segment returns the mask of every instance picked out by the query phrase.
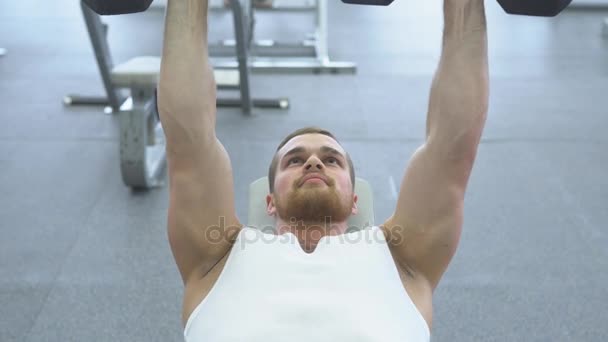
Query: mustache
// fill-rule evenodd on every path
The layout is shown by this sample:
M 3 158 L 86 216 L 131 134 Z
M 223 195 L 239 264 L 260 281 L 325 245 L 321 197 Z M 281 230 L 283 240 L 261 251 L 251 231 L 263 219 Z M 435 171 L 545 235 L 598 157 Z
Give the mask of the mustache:
M 332 178 L 324 174 L 319 173 L 318 176 L 325 181 L 328 186 L 332 186 L 336 183 L 335 182 Z M 305 179 L 312 176 L 314 178 L 311 174 L 307 174 L 299 178 L 299 179 L 294 182 L 294 186 L 297 188 L 303 185 Z

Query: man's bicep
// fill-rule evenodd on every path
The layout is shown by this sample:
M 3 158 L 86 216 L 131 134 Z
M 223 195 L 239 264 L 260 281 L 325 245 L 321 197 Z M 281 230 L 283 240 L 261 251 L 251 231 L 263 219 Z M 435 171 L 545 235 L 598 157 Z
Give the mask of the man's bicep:
M 472 162 L 464 158 L 452 158 L 448 155 L 433 149 L 432 145 L 426 144 L 419 148 L 414 154 L 406 170 L 402 181 L 395 211 L 392 217 L 387 220 L 385 226 L 391 236 L 392 248 L 402 263 L 406 265 L 414 274 L 423 275 L 435 287 L 452 258 L 459 242 L 462 225 L 462 214 L 464 194 Z
M 227 153 L 219 141 L 216 146 L 202 147 L 192 152 L 190 158 L 174 155 L 168 157 L 170 184 L 170 196 L 168 224 L 169 241 L 177 264 L 184 282 L 200 273 L 205 273 L 228 251 L 231 245 L 232 239 L 242 226 L 237 218 L 234 197 L 233 175 L 230 161 Z

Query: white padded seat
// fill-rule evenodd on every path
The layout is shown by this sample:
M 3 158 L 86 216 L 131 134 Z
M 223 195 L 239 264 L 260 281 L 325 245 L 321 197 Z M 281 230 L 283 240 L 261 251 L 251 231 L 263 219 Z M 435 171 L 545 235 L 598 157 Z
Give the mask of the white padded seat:
M 114 67 L 111 74 L 112 83 L 119 87 L 130 87 L 134 86 L 143 87 L 154 87 L 158 84 L 160 73 L 161 58 L 156 56 L 139 56 L 131 59 Z M 238 70 L 225 70 L 214 70 L 214 76 L 218 87 L 239 87 L 239 75 Z

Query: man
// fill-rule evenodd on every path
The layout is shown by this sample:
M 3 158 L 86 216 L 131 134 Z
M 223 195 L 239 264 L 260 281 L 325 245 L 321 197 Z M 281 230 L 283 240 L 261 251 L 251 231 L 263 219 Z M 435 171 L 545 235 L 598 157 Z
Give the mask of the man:
M 487 115 L 488 87 L 487 35 L 483 0 L 444 0 L 444 30 L 441 60 L 432 85 L 427 121 L 427 140 L 415 153 L 405 173 L 394 214 L 378 227 L 361 227 L 367 233 L 381 233 L 380 240 L 343 244 L 327 244 L 346 234 L 348 216 L 357 214 L 357 196 L 354 192 L 354 168 L 347 153 L 331 133 L 313 127 L 293 132 L 279 147 L 269 170 L 270 193 L 267 197 L 268 213 L 276 218 L 276 236 L 296 238 L 296 248 L 265 239 L 270 234 L 244 226 L 236 216 L 231 165 L 227 152 L 215 136 L 216 110 L 216 88 L 207 49 L 207 0 L 169 0 L 166 17 L 165 37 L 159 89 L 159 111 L 166 136 L 170 183 L 170 205 L 168 219 L 169 241 L 185 286 L 183 309 L 184 336 L 187 341 L 333 341 L 350 340 L 373 341 L 429 341 L 432 318 L 432 295 L 457 248 L 462 228 L 464 195 Z M 211 231 L 221 227 L 219 240 Z M 246 240 L 253 242 L 234 247 Z

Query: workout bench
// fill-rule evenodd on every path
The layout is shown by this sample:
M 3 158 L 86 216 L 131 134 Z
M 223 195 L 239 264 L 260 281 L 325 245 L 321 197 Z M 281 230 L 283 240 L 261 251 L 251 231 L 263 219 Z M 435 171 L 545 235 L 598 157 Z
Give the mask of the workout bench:
M 231 89 L 240 91 L 240 98 L 218 98 L 217 105 L 221 107 L 241 107 L 246 115 L 251 114 L 252 107 L 285 109 L 289 107 L 289 100 L 285 98 L 267 99 L 252 99 L 249 84 L 249 62 L 246 47 L 246 37 L 248 37 L 248 28 L 245 24 L 245 14 L 239 1 L 231 1 L 231 9 L 233 14 L 236 42 L 236 62 L 229 66 L 213 66 L 219 69 L 230 69 L 238 72 L 238 83 L 231 82 L 224 84 L 222 79 L 217 80 L 218 89 Z M 85 3 L 81 1 L 81 8 L 95 55 L 107 97 L 96 97 L 76 95 L 67 95 L 64 99 L 65 105 L 109 105 L 113 112 L 118 112 L 129 96 L 112 82 L 112 72 L 115 68 L 107 39 L 108 25 L 102 22 L 100 16 L 88 7 Z M 133 65 L 132 61 L 126 61 L 126 65 Z M 232 82 L 234 77 L 228 77 Z
M 164 136 L 157 111 L 155 91 L 159 78 L 161 61 L 160 57 L 136 57 L 115 67 L 111 73 L 111 82 L 115 88 L 126 88 L 130 90 L 130 97 L 121 107 L 118 113 L 120 122 L 120 162 L 123 181 L 128 186 L 138 188 L 148 188 L 162 185 L 160 178 L 160 172 L 165 163 L 165 149 Z M 234 70 L 214 70 L 214 75 L 217 83 L 227 87 L 237 88 L 239 84 L 239 72 Z
M 159 57 L 137 57 L 117 66 L 111 71 L 111 83 L 118 88 L 129 88 L 131 96 L 121 107 L 118 113 L 120 122 L 120 161 L 122 177 L 125 184 L 135 188 L 148 188 L 161 185 L 160 172 L 166 161 L 164 137 L 157 112 L 155 91 L 159 76 L 161 62 Z M 238 72 L 231 70 L 214 70 L 215 77 L 218 83 L 234 87 L 238 87 Z
M 101 98 L 72 95 L 66 96 L 64 103 L 68 105 L 109 105 L 114 113 L 118 113 L 120 125 L 120 165 L 123 182 L 129 187 L 145 189 L 162 185 L 161 172 L 166 163 L 165 140 L 157 111 L 155 91 L 160 73 L 161 58 L 156 56 L 139 56 L 118 65 L 113 65 L 107 39 L 107 25 L 101 22 L 100 17 L 81 1 L 81 6 L 107 95 Z M 242 21 L 242 14 L 239 1 L 231 1 L 233 9 L 238 48 L 237 69 L 214 69 L 214 75 L 218 89 L 227 89 L 240 90 L 241 98 L 217 98 L 217 107 L 242 107 L 244 114 L 251 114 L 252 107 L 277 108 L 285 109 L 289 107 L 289 99 L 252 99 L 250 95 L 249 82 L 249 70 L 246 52 L 243 48 L 246 35 Z

